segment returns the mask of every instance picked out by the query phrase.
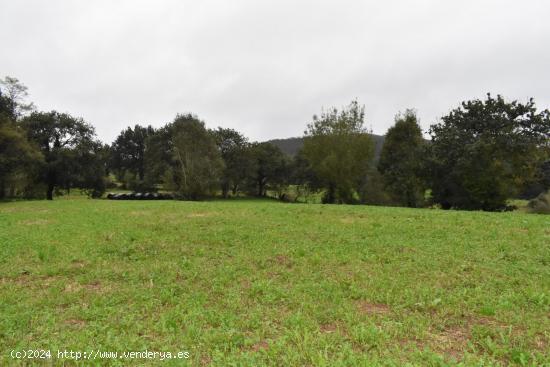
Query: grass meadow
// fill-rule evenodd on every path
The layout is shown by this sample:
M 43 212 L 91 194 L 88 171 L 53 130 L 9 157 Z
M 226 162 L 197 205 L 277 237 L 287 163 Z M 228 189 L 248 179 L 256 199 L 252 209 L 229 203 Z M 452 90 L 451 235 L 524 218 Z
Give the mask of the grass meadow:
M 74 198 L 61 200 L 0 203 L 0 365 L 62 364 L 55 356 L 49 360 L 17 360 L 10 357 L 10 351 L 26 349 L 128 351 L 189 351 L 188 360 L 141 360 L 132 362 L 139 365 L 286 366 L 331 366 L 408 365 L 433 366 L 550 365 L 550 217 L 519 212 L 493 213 L 360 206 L 287 204 L 266 200 L 235 200 L 200 202 L 164 201 L 115 201 Z M 132 361 L 117 359 L 65 361 L 65 365 L 129 365 Z

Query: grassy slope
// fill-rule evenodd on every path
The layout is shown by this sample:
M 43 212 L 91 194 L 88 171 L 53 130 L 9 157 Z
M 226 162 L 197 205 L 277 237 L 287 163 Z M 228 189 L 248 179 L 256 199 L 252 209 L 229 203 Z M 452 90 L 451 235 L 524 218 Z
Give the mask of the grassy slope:
M 190 364 L 293 365 L 443 364 L 462 359 L 468 366 L 482 361 L 496 363 L 550 363 L 550 217 L 513 213 L 452 212 L 357 206 L 296 205 L 264 201 L 185 202 L 60 200 L 0 204 L 0 365 L 13 362 L 7 354 L 13 348 L 136 350 L 191 351 Z M 168 361 L 165 365 L 180 365 L 182 361 Z

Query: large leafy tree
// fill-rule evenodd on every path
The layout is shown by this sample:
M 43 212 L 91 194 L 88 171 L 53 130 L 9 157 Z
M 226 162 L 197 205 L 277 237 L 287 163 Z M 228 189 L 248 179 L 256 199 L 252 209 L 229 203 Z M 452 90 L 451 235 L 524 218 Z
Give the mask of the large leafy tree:
M 130 174 L 133 178 L 142 182 L 145 177 L 145 156 L 146 146 L 148 138 L 154 134 L 155 130 L 150 126 L 144 127 L 136 124 L 133 128 L 129 127 L 121 132 L 113 143 L 111 149 L 112 158 L 111 163 L 112 169 L 116 172 L 120 179 L 124 178 L 126 174 Z
M 333 108 L 323 113 L 320 117 L 314 116 L 312 123 L 308 124 L 304 139 L 303 154 L 310 163 L 312 169 L 325 190 L 324 203 L 352 203 L 366 184 L 366 177 L 374 155 L 374 145 L 364 126 L 364 107 L 360 106 L 357 101 L 353 101 L 349 106 L 341 110 Z
M 17 194 L 18 189 L 25 189 L 25 187 L 17 187 L 17 182 L 25 182 L 26 185 L 32 181 L 32 174 L 38 165 L 42 163 L 43 157 L 35 146 L 28 141 L 26 135 L 23 130 L 19 125 L 18 120 L 22 113 L 33 105 L 24 101 L 27 96 L 27 88 L 14 78 L 7 77 L 0 81 L 0 199 L 7 195 L 12 196 Z
M 95 198 L 101 197 L 106 188 L 106 183 L 105 176 L 107 175 L 108 153 L 109 146 L 102 143 L 96 140 L 84 140 L 81 144 L 77 145 L 74 151 L 74 160 L 78 165 L 78 172 L 74 175 L 73 186 L 84 189 L 90 197 Z
M 64 113 L 53 112 L 35 112 L 23 119 L 22 124 L 27 132 L 29 140 L 38 146 L 44 157 L 45 163 L 43 167 L 41 180 L 46 186 L 46 198 L 52 201 L 55 188 L 68 186 L 73 179 L 77 176 L 81 168 L 85 167 L 85 162 L 80 161 L 77 152 L 87 146 L 91 145 L 94 139 L 94 128 L 80 118 L 76 118 Z M 103 175 L 103 171 L 96 174 Z
M 250 147 L 250 153 L 253 159 L 254 167 L 249 186 L 251 187 L 257 196 L 266 197 L 269 188 L 280 194 L 289 180 L 289 160 L 278 147 L 268 142 L 262 143 L 253 143 Z
M 230 190 L 234 196 L 253 173 L 254 165 L 254 161 L 249 149 L 249 144 L 247 138 L 234 129 L 220 128 L 213 131 L 215 139 L 225 165 L 221 176 L 220 183 L 223 197 L 228 197 Z
M 321 185 L 314 172 L 309 161 L 305 157 L 302 150 L 299 150 L 292 160 L 290 170 L 291 175 L 290 179 L 290 183 L 295 186 L 296 200 L 297 202 L 302 196 L 307 200 L 310 194 L 317 192 L 321 189 Z
M 205 127 L 204 123 L 195 116 L 188 114 L 177 116 L 174 121 L 168 128 L 170 132 L 170 144 L 172 156 L 172 179 L 177 192 L 181 198 L 189 200 L 199 200 L 213 194 L 218 186 L 221 173 L 223 169 L 223 162 L 214 137 Z
M 43 157 L 35 146 L 30 144 L 23 132 L 7 123 L 0 123 L 0 199 L 7 195 L 12 196 L 16 194 L 17 188 L 13 181 L 21 180 L 27 181 L 32 172 L 43 162 Z
M 463 102 L 461 106 L 442 118 L 440 123 L 432 125 L 430 130 L 431 138 L 428 175 L 434 201 L 444 208 L 451 208 L 494 211 L 505 209 L 507 199 L 514 197 L 526 182 L 533 180 L 540 163 L 547 157 L 550 139 L 550 112 L 546 110 L 538 113 L 533 99 L 524 104 L 516 101 L 508 102 L 501 96 L 493 97 L 489 94 L 485 100 L 475 100 Z
M 174 165 L 173 158 L 172 135 L 171 124 L 167 124 L 166 126 L 156 129 L 154 134 L 148 136 L 145 146 L 144 158 L 145 172 L 145 179 L 147 183 L 154 184 L 160 183 L 167 186 L 172 182 L 165 182 L 167 177 L 172 181 L 172 172 Z
M 421 129 L 418 123 L 416 115 L 413 110 L 407 110 L 404 114 L 400 114 L 396 117 L 394 126 L 389 129 L 387 133 L 378 164 L 378 169 L 382 175 L 385 188 L 395 202 L 399 205 L 411 207 L 418 207 L 422 205 L 425 191 L 425 185 L 421 173 L 422 163 L 425 151 L 425 142 L 423 138 Z

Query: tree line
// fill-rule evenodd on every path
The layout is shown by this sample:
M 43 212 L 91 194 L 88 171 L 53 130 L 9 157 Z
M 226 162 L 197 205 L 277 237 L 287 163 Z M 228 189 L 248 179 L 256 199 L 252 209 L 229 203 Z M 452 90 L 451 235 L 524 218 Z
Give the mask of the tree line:
M 550 187 L 550 111 L 537 111 L 533 98 L 526 103 L 506 100 L 499 95 L 464 102 L 430 127 L 425 139 L 414 109 L 397 114 L 393 126 L 388 130 L 379 158 L 375 158 L 373 138 L 365 125 L 365 108 L 355 100 L 342 109 L 332 108 L 314 116 L 306 127 L 303 148 L 294 156 L 285 155 L 277 146 L 267 142 L 250 142 L 241 132 L 226 128 L 208 129 L 203 121 L 194 114 L 179 114 L 170 122 L 159 128 L 137 125 L 123 129 L 111 145 L 100 142 L 92 126 L 82 119 L 65 113 L 37 111 L 33 104 L 27 102 L 27 88 L 14 78 L 6 77 L 0 83 L 0 197 L 50 198 L 76 188 L 83 190 L 92 197 L 101 197 L 107 189 L 117 187 L 139 192 L 163 190 L 173 192 L 176 197 L 186 200 L 200 200 L 216 196 L 229 197 L 245 195 L 276 198 L 287 201 L 301 201 L 313 195 L 321 196 L 323 203 L 355 203 L 417 207 L 437 205 L 442 208 L 495 211 L 506 210 L 509 198 L 534 197 Z

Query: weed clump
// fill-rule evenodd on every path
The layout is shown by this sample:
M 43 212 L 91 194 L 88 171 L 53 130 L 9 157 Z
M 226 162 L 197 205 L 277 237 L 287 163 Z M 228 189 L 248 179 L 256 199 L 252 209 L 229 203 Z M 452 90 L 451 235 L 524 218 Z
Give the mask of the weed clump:
M 549 191 L 545 193 L 542 193 L 538 196 L 530 201 L 529 201 L 528 205 L 530 212 L 534 213 L 543 214 L 550 214 L 550 191 Z

